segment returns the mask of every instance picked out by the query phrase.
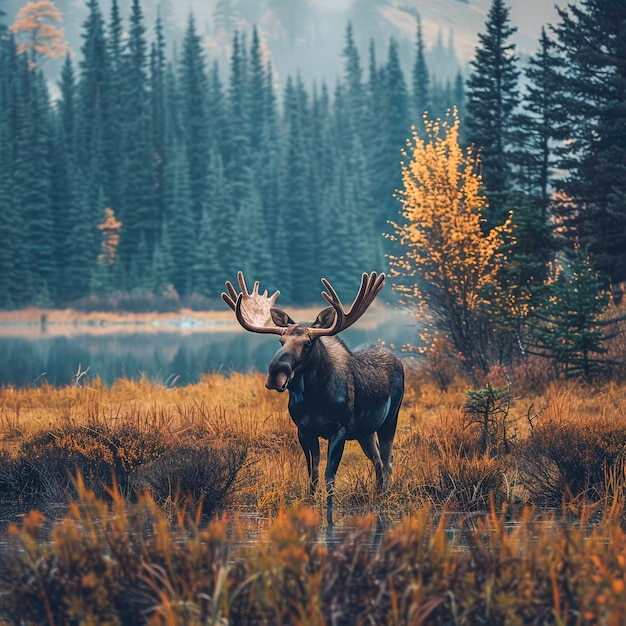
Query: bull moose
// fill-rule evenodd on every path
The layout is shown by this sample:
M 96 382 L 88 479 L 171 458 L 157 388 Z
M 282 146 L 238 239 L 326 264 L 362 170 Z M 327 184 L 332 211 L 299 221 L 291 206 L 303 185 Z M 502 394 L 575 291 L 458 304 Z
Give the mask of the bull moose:
M 389 489 L 392 467 L 392 446 L 404 390 L 404 375 L 402 363 L 392 351 L 380 345 L 364 345 L 351 351 L 337 334 L 351 326 L 364 314 L 384 285 L 385 273 L 363 274 L 359 291 L 349 309 L 345 309 L 331 284 L 324 278 L 322 283 L 326 289 L 321 295 L 331 306 L 321 310 L 314 322 L 295 322 L 288 314 L 274 306 L 280 291 L 268 297 L 268 292 L 259 293 L 259 281 L 255 282 L 252 292 L 248 292 L 243 273 L 238 272 L 239 293 L 229 280 L 222 298 L 235 313 L 238 321 L 246 331 L 279 335 L 281 345 L 269 365 L 265 387 L 280 392 L 289 391 L 288 409 L 298 431 L 298 437 L 306 459 L 312 495 L 318 486 L 320 453 L 319 438 L 328 439 L 328 447 L 325 480 L 327 495 L 327 522 L 332 525 L 332 499 L 336 473 L 343 453 L 346 440 L 357 440 L 366 455 L 374 465 L 378 493 Z

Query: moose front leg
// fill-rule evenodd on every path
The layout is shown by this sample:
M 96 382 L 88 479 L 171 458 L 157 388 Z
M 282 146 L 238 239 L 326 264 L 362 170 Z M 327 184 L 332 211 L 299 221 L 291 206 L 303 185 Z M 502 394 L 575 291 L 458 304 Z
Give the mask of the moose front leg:
M 346 429 L 343 427 L 338 429 L 336 433 L 330 437 L 328 444 L 328 451 L 325 475 L 325 479 L 327 495 L 327 521 L 329 525 L 333 525 L 332 518 L 332 500 L 334 493 L 335 476 L 344 451 L 346 436 Z
M 300 430 L 298 430 L 298 438 L 306 459 L 307 467 L 310 483 L 310 494 L 313 495 L 317 488 L 319 480 L 319 468 L 320 456 L 319 439 L 315 436 L 307 435 Z

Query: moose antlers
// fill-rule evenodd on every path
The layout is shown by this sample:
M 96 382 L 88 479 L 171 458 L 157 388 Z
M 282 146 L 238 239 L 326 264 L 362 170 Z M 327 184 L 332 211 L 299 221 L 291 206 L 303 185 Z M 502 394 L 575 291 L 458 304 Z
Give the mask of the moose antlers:
M 277 291 L 269 297 L 266 289 L 263 294 L 259 294 L 259 281 L 255 281 L 252 292 L 248 292 L 243 273 L 239 271 L 237 277 L 241 291 L 239 295 L 230 281 L 226 281 L 226 288 L 229 293 L 222 293 L 222 298 L 231 309 L 235 311 L 236 317 L 241 326 L 248 331 L 260 333 L 281 334 L 282 329 L 274 325 L 271 316 L 271 310 L 281 292 Z
M 282 334 L 283 328 L 275 325 L 272 319 L 271 311 L 280 293 L 278 290 L 269 297 L 267 290 L 260 294 L 258 280 L 254 284 L 252 293 L 248 292 L 244 277 L 242 272 L 238 272 L 238 281 L 242 292 L 238 292 L 230 281 L 225 282 L 228 293 L 222 293 L 222 297 L 226 304 L 234 311 L 241 326 L 248 331 L 260 333 Z M 321 292 L 323 296 L 336 312 L 333 324 L 326 328 L 309 328 L 310 337 L 335 335 L 352 325 L 364 314 L 378 294 L 385 282 L 385 273 L 370 272 L 362 275 L 360 288 L 350 308 L 346 310 L 329 281 L 323 278 L 322 282 L 327 291 Z

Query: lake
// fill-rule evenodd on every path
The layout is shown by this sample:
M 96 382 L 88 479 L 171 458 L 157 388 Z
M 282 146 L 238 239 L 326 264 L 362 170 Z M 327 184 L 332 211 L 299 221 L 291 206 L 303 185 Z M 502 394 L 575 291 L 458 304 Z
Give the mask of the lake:
M 49 324 L 4 324 L 0 326 L 0 385 L 21 387 L 46 383 L 59 386 L 70 384 L 78 368 L 90 370 L 82 382 L 99 376 L 106 385 L 118 378 L 137 379 L 144 376 L 156 382 L 181 385 L 197 382 L 203 373 L 264 371 L 279 345 L 277 337 L 245 332 L 234 324 L 213 324 L 182 317 L 163 323 L 157 322 L 132 326 L 91 326 L 87 324 L 76 324 L 66 327 Z M 368 313 L 355 326 L 340 335 L 351 349 L 362 343 L 383 341 L 388 345 L 399 346 L 417 341 L 416 322 L 406 311 L 386 310 Z

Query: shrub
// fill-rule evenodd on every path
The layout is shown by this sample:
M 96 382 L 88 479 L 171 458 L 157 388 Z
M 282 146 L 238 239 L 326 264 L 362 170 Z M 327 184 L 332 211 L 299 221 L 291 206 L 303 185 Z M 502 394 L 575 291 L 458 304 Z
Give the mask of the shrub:
M 538 424 L 524 443 L 522 451 L 523 466 L 528 488 L 535 502 L 558 507 L 565 500 L 582 496 L 587 500 L 594 501 L 605 495 L 605 482 L 608 472 L 618 463 L 623 463 L 626 443 L 626 425 L 609 418 L 601 418 L 582 421 L 568 421 L 546 420 Z
M 186 504 L 193 508 L 200 504 L 205 514 L 211 514 L 222 507 L 237 482 L 239 472 L 247 459 L 247 446 L 239 442 L 230 441 L 227 446 L 215 441 L 200 440 L 196 442 L 171 449 L 152 462 L 138 468 L 132 477 L 132 482 L 136 491 L 141 492 L 149 490 L 157 502 L 163 505 L 168 504 L 178 509 Z
M 100 497 L 106 497 L 114 482 L 125 497 L 134 498 L 145 489 L 150 489 L 161 503 L 174 496 L 193 500 L 194 504 L 202 501 L 207 512 L 211 512 L 220 506 L 234 485 L 238 473 L 245 461 L 247 446 L 231 436 L 226 444 L 200 429 L 188 429 L 184 435 L 175 438 L 160 430 L 146 432 L 128 423 L 113 427 L 98 423 L 85 425 L 70 426 L 37 433 L 25 439 L 13 456 L 5 452 L 0 457 L 0 482 L 7 486 L 1 493 L 5 500 L 28 506 L 63 504 L 76 495 L 73 477 L 80 474 L 85 485 Z

